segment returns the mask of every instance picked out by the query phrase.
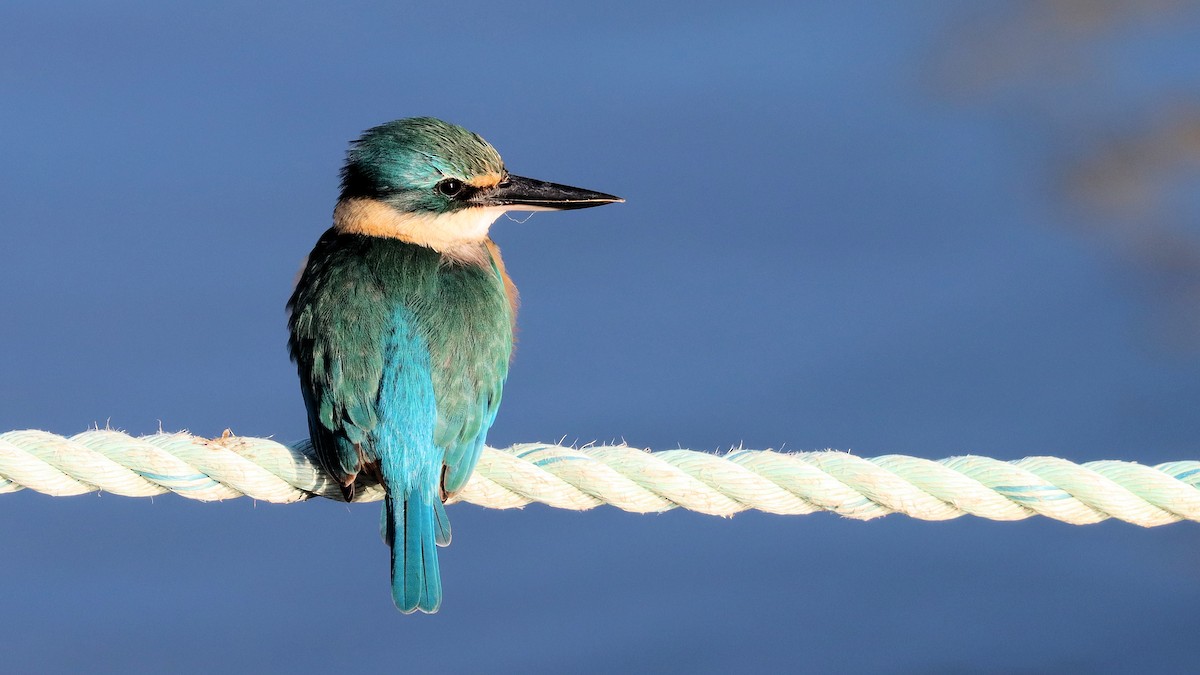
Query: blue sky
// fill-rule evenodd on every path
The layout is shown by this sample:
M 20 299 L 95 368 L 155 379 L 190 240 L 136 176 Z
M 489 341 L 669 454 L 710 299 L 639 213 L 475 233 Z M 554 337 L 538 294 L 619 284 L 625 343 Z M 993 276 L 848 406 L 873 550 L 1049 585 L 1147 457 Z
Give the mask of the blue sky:
M 513 172 L 623 195 L 625 205 L 497 223 L 493 231 L 523 297 L 518 350 L 491 445 L 560 440 L 719 451 L 735 446 L 942 457 L 971 453 L 1009 459 L 1032 455 L 1156 462 L 1196 458 L 1200 428 L 1200 234 L 1195 145 L 1200 14 L 1111 4 L 1087 13 L 1058 2 L 851 7 L 840 3 L 513 4 L 113 3 L 16 2 L 0 8 L 0 182 L 4 375 L 0 393 L 0 430 L 38 428 L 71 435 L 97 423 L 144 434 L 159 428 L 297 439 L 307 433 L 293 366 L 286 360 L 284 303 L 301 260 L 329 222 L 346 142 L 371 125 L 399 117 L 431 114 L 469 127 L 495 144 Z M 920 522 L 896 516 L 865 523 L 829 516 L 572 513 L 536 506 L 508 513 L 454 505 L 455 544 L 441 555 L 446 600 L 438 616 L 402 616 L 392 608 L 376 507 L 316 500 L 295 506 L 95 495 L 54 499 L 26 491 L 2 496 L 0 650 L 14 670 L 178 671 L 379 668 L 433 672 L 553 672 L 795 670 L 862 672 L 1181 671 L 1193 660 L 1200 544 L 1194 523 L 1147 530 L 1116 522 L 1078 528 L 1044 520 Z

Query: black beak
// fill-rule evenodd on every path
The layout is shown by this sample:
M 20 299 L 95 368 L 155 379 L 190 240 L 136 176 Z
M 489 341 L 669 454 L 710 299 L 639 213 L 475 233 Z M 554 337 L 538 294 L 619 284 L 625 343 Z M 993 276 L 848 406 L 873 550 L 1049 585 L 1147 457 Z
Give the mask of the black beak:
M 509 175 L 493 188 L 481 190 L 474 200 L 489 206 L 506 206 L 513 210 L 564 210 L 585 208 L 621 202 L 625 199 L 604 193 L 517 176 Z

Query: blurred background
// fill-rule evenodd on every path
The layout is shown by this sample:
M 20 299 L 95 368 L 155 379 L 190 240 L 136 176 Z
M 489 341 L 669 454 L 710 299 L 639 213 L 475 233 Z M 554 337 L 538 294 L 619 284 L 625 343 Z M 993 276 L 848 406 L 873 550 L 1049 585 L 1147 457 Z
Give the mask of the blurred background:
M 515 173 L 621 194 L 626 205 L 498 223 L 492 231 L 523 294 L 519 347 L 491 443 L 624 441 L 648 449 L 840 449 L 862 454 L 1053 456 L 1155 462 L 1198 458 L 1200 414 L 1200 9 L 1193 2 L 1096 0 L 850 5 L 835 2 L 541 3 L 15 2 L 0 6 L 0 312 L 0 431 L 35 427 L 70 435 L 92 426 L 301 438 L 307 433 L 294 369 L 286 357 L 284 304 L 301 260 L 330 221 L 345 144 L 365 128 L 400 116 L 435 115 L 466 126 L 493 142 Z M 1195 523 L 1147 530 L 1119 522 L 1080 527 L 1048 521 L 927 523 L 896 516 L 864 523 L 831 516 L 701 515 L 451 507 L 455 544 L 441 553 L 446 602 L 437 616 L 402 616 L 392 608 L 376 507 L 319 500 L 290 506 L 90 495 L 56 499 L 26 491 L 0 496 L 0 651 L 12 671 L 390 670 L 420 672 L 808 671 L 875 672 L 1184 672 L 1194 668 L 1200 541 Z

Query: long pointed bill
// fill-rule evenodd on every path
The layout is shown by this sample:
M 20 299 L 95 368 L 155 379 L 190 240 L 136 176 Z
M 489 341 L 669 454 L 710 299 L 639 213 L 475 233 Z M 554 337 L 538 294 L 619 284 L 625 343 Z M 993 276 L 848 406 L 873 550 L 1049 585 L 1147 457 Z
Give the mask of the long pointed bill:
M 587 208 L 613 203 L 624 202 L 624 199 L 611 195 L 584 189 L 522 177 L 510 175 L 502 182 L 493 188 L 481 191 L 474 199 L 483 205 L 503 207 L 507 210 L 563 210 Z

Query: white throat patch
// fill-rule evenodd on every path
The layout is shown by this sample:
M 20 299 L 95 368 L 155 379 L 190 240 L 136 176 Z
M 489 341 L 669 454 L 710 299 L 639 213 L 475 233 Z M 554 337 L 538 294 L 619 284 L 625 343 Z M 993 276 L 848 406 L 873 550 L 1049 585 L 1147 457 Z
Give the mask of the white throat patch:
M 356 198 L 340 201 L 335 208 L 333 220 L 334 227 L 338 232 L 399 239 L 437 250 L 447 257 L 473 263 L 484 249 L 481 245 L 487 240 L 490 225 L 508 209 L 504 207 L 472 207 L 445 214 L 425 214 L 403 213 L 380 201 L 366 198 Z

